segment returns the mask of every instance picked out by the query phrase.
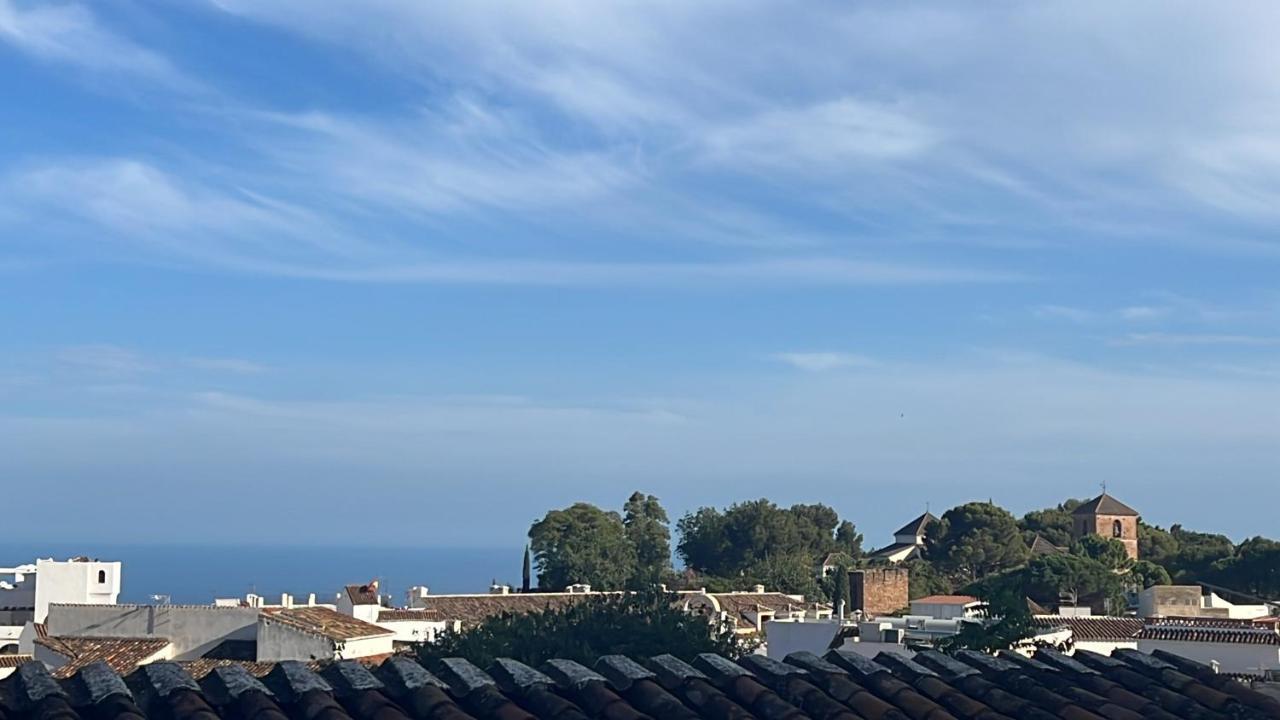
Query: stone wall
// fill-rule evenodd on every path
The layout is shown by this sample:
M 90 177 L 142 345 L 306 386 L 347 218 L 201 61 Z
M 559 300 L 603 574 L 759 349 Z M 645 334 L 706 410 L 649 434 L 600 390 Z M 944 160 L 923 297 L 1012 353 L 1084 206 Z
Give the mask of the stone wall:
M 865 618 L 890 614 L 909 606 L 909 572 L 902 568 L 879 568 L 851 571 L 850 576 L 851 602 L 849 612 L 861 610 Z

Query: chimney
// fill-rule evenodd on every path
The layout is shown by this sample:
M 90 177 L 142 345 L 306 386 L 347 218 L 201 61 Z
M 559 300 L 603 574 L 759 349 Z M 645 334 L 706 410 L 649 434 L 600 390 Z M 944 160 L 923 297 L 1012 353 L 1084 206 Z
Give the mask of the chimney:
M 762 584 L 757 584 L 753 586 L 753 592 L 757 594 L 762 594 L 766 592 L 765 586 Z
M 490 586 L 490 594 L 495 595 L 508 595 L 511 591 L 511 587 L 508 585 L 498 584 L 496 583 Z

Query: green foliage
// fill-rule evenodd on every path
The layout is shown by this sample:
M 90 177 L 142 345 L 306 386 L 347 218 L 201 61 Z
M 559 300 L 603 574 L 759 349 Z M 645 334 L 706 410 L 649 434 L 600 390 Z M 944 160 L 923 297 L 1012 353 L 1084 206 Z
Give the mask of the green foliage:
M 926 559 L 956 583 L 961 584 L 983 579 L 995 573 L 1020 566 L 1026 562 L 1030 553 L 1016 521 L 1009 512 L 990 503 L 974 502 L 949 509 L 939 521 L 929 525 L 926 536 Z
M 636 568 L 632 583 L 633 587 L 655 584 L 671 572 L 670 561 L 670 541 L 669 520 L 666 512 L 655 496 L 634 492 L 624 505 L 623 523 L 626 536 L 633 548 L 636 560 Z
M 899 565 L 909 571 L 909 596 L 911 600 L 932 595 L 941 595 L 952 594 L 955 590 L 955 586 L 947 576 L 940 572 L 930 563 L 922 559 L 913 559 Z
M 1129 557 L 1123 543 L 1113 538 L 1106 538 L 1096 535 L 1086 535 L 1071 549 L 1074 554 L 1081 555 L 1099 563 L 1109 570 L 1126 570 L 1134 563 Z
M 1216 561 L 1212 567 L 1213 578 L 1217 583 L 1245 593 L 1268 599 L 1280 599 L 1280 542 L 1261 537 L 1254 537 L 1240 544 L 1232 557 Z
M 739 588 L 754 581 L 772 589 L 815 596 L 820 594 L 815 571 L 818 564 L 828 552 L 841 552 L 855 559 L 861 556 L 861 537 L 852 523 L 840 521 L 834 509 L 820 504 L 799 504 L 784 509 L 765 499 L 733 504 L 723 511 L 713 508 L 702 508 L 686 515 L 677 523 L 681 539 L 676 548 L 687 568 L 704 577 L 734 579 Z
M 677 596 L 653 591 L 643 591 L 588 599 L 561 608 L 526 614 L 504 614 L 458 633 L 446 632 L 434 643 L 422 645 L 418 650 L 420 659 L 427 661 L 448 657 L 464 657 L 484 668 L 500 657 L 512 658 L 535 667 L 552 658 L 571 659 L 590 666 L 601 655 L 622 654 L 632 657 L 648 657 L 668 652 L 685 659 L 706 651 L 735 658 L 753 648 L 737 640 L 729 627 L 714 627 L 707 617 L 681 609 Z
M 1072 511 L 1081 504 L 1080 500 L 1070 499 L 1054 507 L 1028 512 L 1018 523 L 1023 532 L 1025 541 L 1029 544 L 1037 533 L 1047 541 L 1059 547 L 1069 547 L 1072 542 Z
M 576 503 L 568 508 L 550 511 L 530 528 L 529 539 L 538 567 L 538 585 L 545 590 L 562 590 L 573 583 L 588 583 L 598 590 L 622 589 L 634 575 L 636 566 L 636 552 L 626 534 L 626 529 L 618 513 L 605 511 L 588 503 Z
M 1108 603 L 1116 604 L 1122 601 L 1124 586 L 1122 579 L 1113 569 L 1098 561 L 1087 556 L 1078 554 L 1056 554 L 1034 558 L 1025 569 L 1015 574 L 1021 576 L 1025 594 L 1040 604 L 1053 604 L 1064 598 L 1073 604 L 1083 603 L 1099 597 Z
M 838 613 L 841 609 L 841 603 L 844 602 L 844 612 L 850 611 L 851 591 L 849 573 L 849 566 L 843 563 L 838 563 L 836 568 L 821 580 L 822 590 L 831 603 L 833 610 Z
M 1020 578 L 1015 575 L 992 576 L 982 583 L 977 595 L 985 604 L 977 621 L 964 623 L 959 633 L 937 642 L 938 649 L 950 653 L 960 649 L 969 649 L 989 653 L 1012 648 L 1034 635 L 1033 618 L 1023 595 Z
M 1126 576 L 1130 584 L 1139 589 L 1144 589 L 1159 585 L 1168 585 L 1173 584 L 1170 575 L 1165 568 L 1158 564 L 1145 560 L 1139 560 L 1132 567 Z
M 861 558 L 864 554 L 862 545 L 863 535 L 857 531 L 853 523 L 847 520 L 840 522 L 836 530 L 834 551 L 845 554 L 852 559 Z
M 1192 582 L 1210 577 L 1212 573 L 1214 564 L 1228 560 L 1235 555 L 1235 546 L 1229 538 L 1223 535 L 1194 532 L 1186 530 L 1180 525 L 1173 525 L 1170 529 L 1170 534 L 1179 545 L 1176 554 L 1166 562 L 1162 563 L 1169 571 L 1176 582 Z
M 1177 539 L 1169 532 L 1157 526 L 1147 525 L 1139 520 L 1137 528 L 1138 550 L 1139 558 L 1164 566 L 1168 565 L 1177 555 L 1179 551 L 1179 544 Z
M 531 551 L 529 545 L 526 545 L 523 558 L 522 575 L 522 592 L 527 593 L 531 591 Z

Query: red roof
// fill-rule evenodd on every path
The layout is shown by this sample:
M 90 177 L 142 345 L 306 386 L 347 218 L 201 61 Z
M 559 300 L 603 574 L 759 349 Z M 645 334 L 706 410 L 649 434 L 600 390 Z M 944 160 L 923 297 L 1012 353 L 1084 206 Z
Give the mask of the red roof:
M 911 600 L 912 603 L 939 604 L 951 604 L 962 605 L 980 602 L 978 598 L 970 595 L 932 595 Z

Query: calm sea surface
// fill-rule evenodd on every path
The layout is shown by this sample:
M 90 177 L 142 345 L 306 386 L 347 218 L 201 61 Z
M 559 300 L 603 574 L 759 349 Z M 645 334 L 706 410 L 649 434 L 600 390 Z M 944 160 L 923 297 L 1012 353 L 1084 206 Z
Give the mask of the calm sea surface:
M 251 591 L 277 601 L 281 592 L 289 592 L 302 599 L 314 591 L 320 601 L 329 601 L 342 585 L 379 579 L 384 593 L 392 593 L 397 603 L 402 602 L 408 587 L 425 584 L 433 593 L 486 592 L 493 580 L 516 586 L 520 583 L 523 546 L 510 549 L 468 548 L 457 549 L 384 547 L 120 545 L 102 544 L 34 544 L 0 544 L 0 568 L 33 561 L 37 556 L 65 559 L 76 554 L 123 562 L 121 602 L 147 602 L 152 594 L 169 595 L 174 603 L 210 603 L 214 597 L 242 597 Z

